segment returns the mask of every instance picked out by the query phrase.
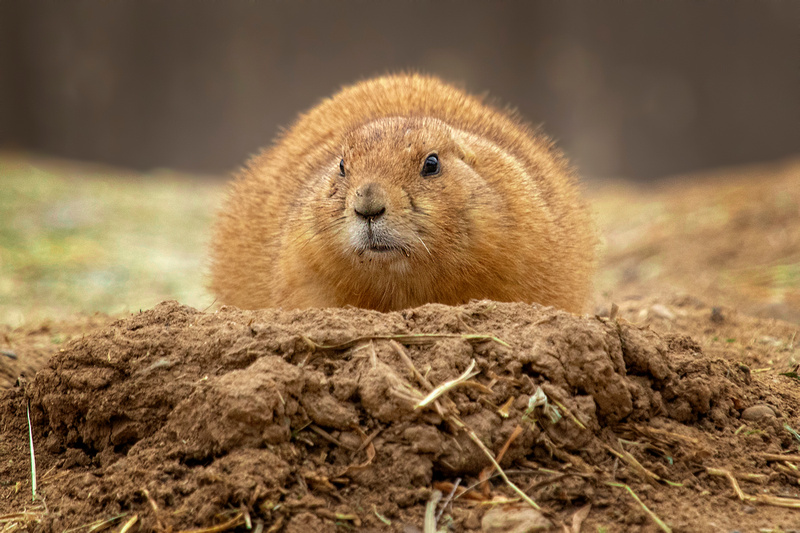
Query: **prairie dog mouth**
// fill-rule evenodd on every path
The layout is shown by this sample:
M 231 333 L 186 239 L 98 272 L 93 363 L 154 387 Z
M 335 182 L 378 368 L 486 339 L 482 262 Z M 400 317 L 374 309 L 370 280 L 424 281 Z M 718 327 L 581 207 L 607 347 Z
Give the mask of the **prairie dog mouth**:
M 382 253 L 386 252 L 390 252 L 396 250 L 396 248 L 388 245 L 372 243 L 365 249 L 369 251 Z
M 367 241 L 362 243 L 355 248 L 358 255 L 362 255 L 367 252 L 386 255 L 401 254 L 406 257 L 410 257 L 410 252 L 408 247 L 398 242 L 386 242 L 385 240 L 367 239 Z
M 351 228 L 351 243 L 357 255 L 361 256 L 366 253 L 370 253 L 390 256 L 396 254 L 402 254 L 403 256 L 410 257 L 410 251 L 408 246 L 397 236 L 395 232 L 386 228 L 385 224 L 377 224 L 367 221 L 368 222 L 354 224 Z

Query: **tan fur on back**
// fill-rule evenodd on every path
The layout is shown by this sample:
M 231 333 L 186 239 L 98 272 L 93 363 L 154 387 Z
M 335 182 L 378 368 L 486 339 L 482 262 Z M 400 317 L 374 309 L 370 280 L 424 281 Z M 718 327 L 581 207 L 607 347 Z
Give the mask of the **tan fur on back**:
M 535 302 L 580 312 L 587 298 L 594 265 L 596 236 L 569 165 L 548 139 L 536 133 L 513 116 L 436 79 L 412 74 L 377 78 L 348 87 L 306 113 L 271 147 L 249 161 L 234 181 L 217 219 L 211 245 L 211 288 L 220 302 L 244 308 L 356 306 L 386 311 L 436 302 L 454 305 L 477 299 Z M 357 213 L 364 193 L 386 209 L 371 219 Z M 441 174 L 429 178 L 421 175 L 425 158 L 433 154 L 440 160 Z M 339 163 L 344 160 L 346 176 L 340 176 Z

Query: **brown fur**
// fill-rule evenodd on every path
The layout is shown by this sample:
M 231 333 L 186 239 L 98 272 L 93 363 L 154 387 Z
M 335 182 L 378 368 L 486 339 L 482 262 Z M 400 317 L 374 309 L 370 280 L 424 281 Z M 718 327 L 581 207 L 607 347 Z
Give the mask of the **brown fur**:
M 547 139 L 535 133 L 516 118 L 434 78 L 415 75 L 396 75 L 369 80 L 346 88 L 303 115 L 275 145 L 252 159 L 238 176 L 218 217 L 211 245 L 211 289 L 222 303 L 248 308 L 276 307 L 293 308 L 350 305 L 388 311 L 434 302 L 455 305 L 474 299 L 535 302 L 579 312 L 588 296 L 595 252 L 595 233 L 568 164 Z M 354 201 L 368 183 L 373 183 L 386 212 L 368 224 L 354 212 Z M 441 175 L 425 178 L 420 174 L 425 157 L 435 151 L 441 162 Z M 365 249 L 369 226 L 392 250 Z M 339 161 L 345 160 L 346 177 L 339 176 Z

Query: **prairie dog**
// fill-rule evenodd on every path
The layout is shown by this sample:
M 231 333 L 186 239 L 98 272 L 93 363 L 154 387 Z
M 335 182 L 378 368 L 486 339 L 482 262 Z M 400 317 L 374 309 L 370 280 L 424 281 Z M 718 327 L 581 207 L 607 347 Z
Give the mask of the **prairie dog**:
M 282 307 L 287 308 L 354 306 L 385 311 L 403 309 L 431 302 L 455 305 L 475 299 L 534 302 L 580 313 L 588 295 L 595 261 L 596 236 L 593 223 L 580 196 L 572 169 L 548 139 L 532 130 L 512 114 L 497 109 L 436 78 L 417 75 L 392 75 L 364 81 L 345 88 L 307 112 L 270 148 L 252 158 L 238 174 L 217 217 L 211 244 L 211 288 L 220 302 L 244 308 Z

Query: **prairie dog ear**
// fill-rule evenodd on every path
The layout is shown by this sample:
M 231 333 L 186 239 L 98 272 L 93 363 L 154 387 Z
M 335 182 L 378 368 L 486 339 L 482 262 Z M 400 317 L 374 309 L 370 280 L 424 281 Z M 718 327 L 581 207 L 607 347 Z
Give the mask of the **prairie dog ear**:
M 455 132 L 451 132 L 451 136 L 456 148 L 456 151 L 461 159 L 471 166 L 476 162 L 476 157 L 474 152 L 470 148 L 466 141 L 465 137 Z

